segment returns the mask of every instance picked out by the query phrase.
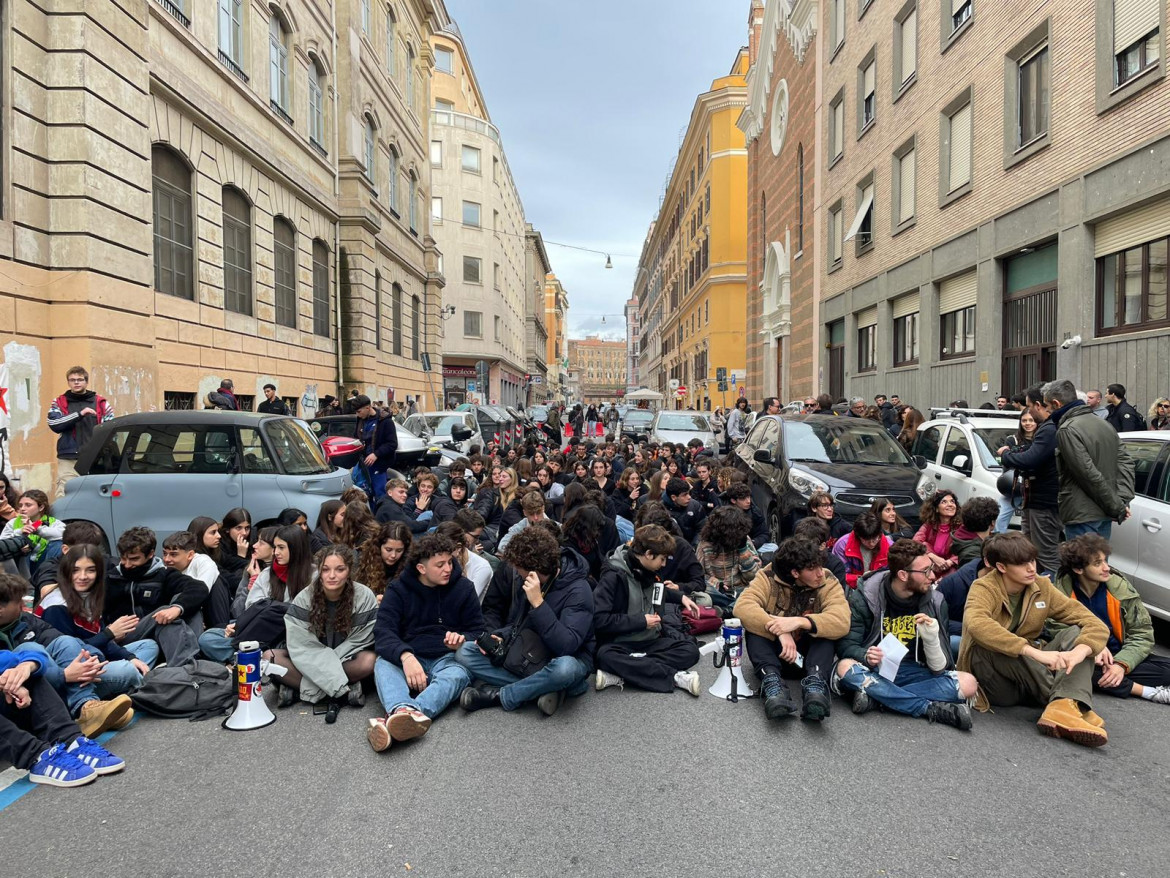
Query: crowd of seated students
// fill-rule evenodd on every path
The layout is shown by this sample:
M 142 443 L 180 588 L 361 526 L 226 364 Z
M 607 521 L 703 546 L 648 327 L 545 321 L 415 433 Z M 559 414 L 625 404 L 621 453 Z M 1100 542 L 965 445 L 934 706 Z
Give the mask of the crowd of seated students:
M 1108 565 L 1109 543 L 1094 533 L 1063 543 L 1058 577 L 1038 576 L 1033 545 L 1020 533 L 992 534 L 999 503 L 939 490 L 924 503 L 916 533 L 884 497 L 847 523 L 827 492 L 808 497 L 808 514 L 778 546 L 741 470 L 701 448 L 574 439 L 562 450 L 537 443 L 475 450 L 441 477 L 424 468 L 400 478 L 389 472 L 383 497 L 370 498 L 357 488 L 322 504 L 314 522 L 294 508 L 255 528 L 246 508 L 200 518 L 160 541 L 148 526 L 129 527 L 106 556 L 101 531 L 86 522 L 58 523 L 44 494 L 31 490 L 4 500 L 13 511 L 0 538 L 0 641 L 0 755 L 46 784 L 79 785 L 121 769 L 122 761 L 93 741 L 104 732 L 124 728 L 133 718 L 131 694 L 160 662 L 175 666 L 199 655 L 229 665 L 241 641 L 261 641 L 280 707 L 304 702 L 322 707 L 328 724 L 375 692 L 382 712 L 367 721 L 367 741 L 377 751 L 420 737 L 455 700 L 467 711 L 496 707 L 510 711 L 532 701 L 547 716 L 590 686 L 699 694 L 698 643 L 689 626 L 704 605 L 741 620 L 767 719 L 827 720 L 836 692 L 858 715 L 881 709 L 970 730 L 973 707 L 1030 702 L 1042 708 L 1040 731 L 1092 746 L 1105 743 L 1104 721 L 1093 711 L 1093 692 L 1170 704 L 1170 661 L 1152 654 L 1152 623 L 1133 587 Z M 901 661 L 886 662 L 891 636 L 900 643 Z

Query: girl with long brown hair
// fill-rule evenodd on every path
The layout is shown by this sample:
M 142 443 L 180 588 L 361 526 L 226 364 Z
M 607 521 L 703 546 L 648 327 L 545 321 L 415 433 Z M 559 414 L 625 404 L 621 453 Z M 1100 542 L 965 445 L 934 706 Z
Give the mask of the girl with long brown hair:
M 412 543 L 412 534 L 408 526 L 401 522 L 392 521 L 383 524 L 374 536 L 362 547 L 357 575 L 358 580 L 367 586 L 380 602 L 386 589 L 401 573 L 405 566 L 405 559 Z

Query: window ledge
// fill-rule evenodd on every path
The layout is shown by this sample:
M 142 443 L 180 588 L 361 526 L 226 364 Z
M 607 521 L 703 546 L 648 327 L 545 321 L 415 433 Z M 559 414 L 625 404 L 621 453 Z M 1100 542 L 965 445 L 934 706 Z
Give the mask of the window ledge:
M 1051 141 L 1051 133 L 1050 131 L 1015 149 L 1011 154 L 1005 156 L 1004 169 L 1007 170 L 1031 157 L 1049 146 Z
M 972 26 L 975 21 L 973 13 L 969 18 L 964 21 L 959 27 L 953 30 L 949 36 L 943 36 L 941 41 L 940 50 L 940 54 L 945 54 Z
M 899 372 L 904 372 L 912 370 L 916 370 L 919 366 L 919 360 L 906 361 L 908 362 L 894 364 L 891 369 L 887 370 L 887 374 L 893 374 Z
M 1107 93 L 1099 93 L 1097 115 L 1103 115 L 1115 107 L 1122 104 L 1151 86 L 1162 81 L 1165 77 L 1165 67 L 1160 59 L 1123 84 L 1115 87 Z M 1108 75 L 1113 75 L 1111 70 Z
M 827 269 L 826 273 L 830 274 L 834 273 L 839 270 L 843 267 L 843 258 L 838 258 L 838 259 L 830 263 Z
M 967 183 L 952 191 L 947 193 L 940 198 L 939 207 L 943 209 L 971 192 L 973 188 L 972 182 L 968 181 Z
M 895 237 L 900 234 L 916 226 L 916 215 L 909 219 L 894 226 L 891 232 L 891 237 Z
M 855 256 L 860 257 L 868 253 L 874 249 L 874 242 L 871 235 L 871 239 L 867 242 L 863 243 L 858 242 L 855 247 Z
M 843 39 L 831 50 L 829 57 L 829 64 L 833 63 L 845 44 L 845 39 Z
M 876 115 L 863 125 L 857 136 L 857 140 L 859 141 L 876 125 Z
M 830 160 L 827 166 L 827 169 L 831 169 L 835 167 L 843 158 L 843 151 Z
M 910 77 L 901 84 L 895 92 L 893 98 L 893 103 L 897 103 L 910 89 L 917 81 L 917 70 L 909 76 Z
M 945 354 L 940 354 L 939 360 L 940 364 L 957 365 L 977 362 L 976 361 L 975 351 L 971 351 L 953 355 Z

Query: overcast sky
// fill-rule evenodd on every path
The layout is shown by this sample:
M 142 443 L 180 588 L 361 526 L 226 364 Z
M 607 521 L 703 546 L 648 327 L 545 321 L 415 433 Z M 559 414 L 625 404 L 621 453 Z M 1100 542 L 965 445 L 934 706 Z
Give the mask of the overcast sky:
M 544 235 L 551 264 L 569 292 L 569 336 L 596 334 L 624 338 L 624 304 L 631 294 L 639 254 L 698 95 L 710 88 L 712 80 L 729 73 L 739 48 L 747 43 L 748 0 L 446 0 L 447 10 L 459 26 L 493 122 L 498 126 L 528 221 Z M 614 270 L 604 270 L 605 257 L 551 245 L 555 241 L 612 253 Z

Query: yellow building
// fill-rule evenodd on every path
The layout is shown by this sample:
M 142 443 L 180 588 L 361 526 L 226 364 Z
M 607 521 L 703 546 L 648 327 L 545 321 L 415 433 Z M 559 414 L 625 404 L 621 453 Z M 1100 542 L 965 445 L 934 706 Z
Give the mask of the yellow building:
M 746 102 L 747 49 L 739 51 L 730 74 L 714 80 L 710 90 L 698 97 L 658 215 L 652 225 L 637 277 L 646 281 L 638 287 L 642 357 L 652 352 L 658 363 L 648 376 L 650 387 L 663 393 L 679 408 L 709 409 L 733 400 L 733 391 L 718 393 L 715 371 L 722 367 L 741 381 L 746 365 L 746 232 L 747 154 L 744 134 L 735 124 Z
M 585 405 L 617 402 L 625 395 L 627 374 L 626 369 L 626 344 L 625 340 L 609 341 L 593 336 L 583 339 L 568 339 L 569 371 L 577 374 L 578 394 L 571 402 L 580 402 Z
M 547 341 L 546 360 L 548 368 L 547 381 L 547 398 L 551 401 L 564 403 L 567 399 L 567 351 L 566 334 L 569 303 L 567 291 L 554 273 L 546 274 L 545 291 L 545 323 L 547 330 Z

